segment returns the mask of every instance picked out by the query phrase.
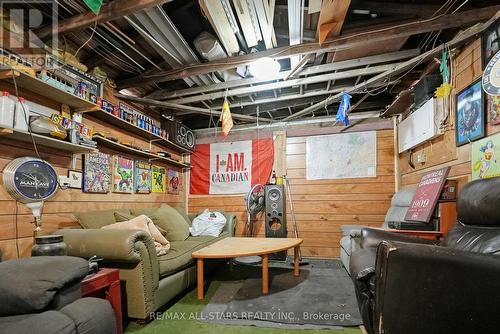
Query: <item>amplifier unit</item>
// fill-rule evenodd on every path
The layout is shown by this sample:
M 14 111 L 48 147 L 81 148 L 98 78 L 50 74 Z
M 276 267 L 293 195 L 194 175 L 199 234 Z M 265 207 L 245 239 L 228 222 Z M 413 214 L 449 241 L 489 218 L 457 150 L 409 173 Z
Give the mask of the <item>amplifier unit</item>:
M 265 229 L 266 237 L 273 238 L 286 238 L 287 236 L 286 218 L 285 209 L 286 205 L 285 198 L 285 191 L 283 185 L 265 185 Z M 286 259 L 286 251 L 275 253 L 270 255 L 270 259 L 285 261 Z
M 195 136 L 193 131 L 183 124 L 176 121 L 167 121 L 167 127 L 169 135 L 169 140 L 174 143 L 180 146 L 189 150 L 194 150 L 195 146 Z

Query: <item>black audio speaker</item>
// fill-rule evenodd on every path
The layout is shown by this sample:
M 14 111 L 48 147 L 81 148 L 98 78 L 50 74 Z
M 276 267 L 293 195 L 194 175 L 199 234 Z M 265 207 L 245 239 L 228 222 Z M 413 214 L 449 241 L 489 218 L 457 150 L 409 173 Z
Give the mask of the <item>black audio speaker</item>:
M 169 140 L 174 143 L 180 146 L 189 150 L 194 150 L 195 146 L 195 136 L 193 131 L 183 124 L 175 121 L 169 121 L 168 126 Z
M 265 185 L 265 229 L 266 237 L 287 238 L 286 218 L 286 214 L 285 210 L 286 206 L 284 185 Z M 286 259 L 286 251 L 270 254 L 270 259 L 285 261 Z

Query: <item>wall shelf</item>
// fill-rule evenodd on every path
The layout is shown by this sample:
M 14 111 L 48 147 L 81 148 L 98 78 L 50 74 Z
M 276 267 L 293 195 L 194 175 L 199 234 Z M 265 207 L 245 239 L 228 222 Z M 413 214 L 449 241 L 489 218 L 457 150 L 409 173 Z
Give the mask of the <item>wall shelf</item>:
M 102 110 L 97 110 L 86 115 L 91 116 L 106 122 L 120 128 L 128 131 L 151 141 L 158 145 L 171 149 L 177 152 L 184 153 L 192 153 L 192 151 L 184 148 L 162 137 L 143 129 L 120 118 Z
M 148 152 L 133 148 L 111 140 L 98 136 L 94 136 L 92 140 L 96 141 L 101 145 L 115 150 L 134 155 L 140 156 L 146 158 L 151 162 L 158 161 L 171 165 L 182 168 L 189 168 L 191 167 L 187 164 L 174 160 L 170 158 L 160 156 L 153 153 Z
M 95 111 L 97 105 L 91 102 L 81 98 L 75 95 L 55 87 L 37 78 L 16 70 L 2 69 L 4 70 L 0 70 L 0 79 L 7 81 L 13 85 L 13 77 L 14 75 L 19 90 L 24 89 L 43 96 L 62 104 L 65 104 L 73 108 L 78 112 L 88 112 Z
M 33 133 L 33 137 L 36 144 L 42 146 L 56 149 L 74 153 L 87 153 L 99 151 L 97 149 L 77 144 L 72 143 L 58 139 L 42 135 Z M 13 132 L 5 132 L 0 138 L 11 139 L 31 143 L 32 141 L 31 137 L 29 132 L 21 131 L 14 129 L 3 128 Z

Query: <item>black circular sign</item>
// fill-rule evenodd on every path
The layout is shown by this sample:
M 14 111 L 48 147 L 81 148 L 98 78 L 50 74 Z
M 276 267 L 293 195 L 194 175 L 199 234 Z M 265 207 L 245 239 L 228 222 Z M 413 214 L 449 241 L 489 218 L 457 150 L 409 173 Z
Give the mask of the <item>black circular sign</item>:
M 497 96 L 495 95 L 500 95 L 500 52 L 499 50 L 488 63 L 484 71 L 482 78 L 482 85 L 483 89 L 487 94 Z

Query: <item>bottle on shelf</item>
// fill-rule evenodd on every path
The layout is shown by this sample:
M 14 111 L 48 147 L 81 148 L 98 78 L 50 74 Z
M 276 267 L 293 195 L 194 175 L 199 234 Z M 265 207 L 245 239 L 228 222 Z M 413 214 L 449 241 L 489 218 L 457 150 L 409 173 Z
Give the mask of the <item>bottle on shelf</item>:
M 15 104 L 14 113 L 14 126 L 15 130 L 28 131 L 28 125 L 30 114 L 29 106 L 26 103 L 26 102 L 25 98 L 21 97 L 20 96 Z
M 0 98 L 0 127 L 5 127 L 12 128 L 14 124 L 14 101 L 8 96 L 10 96 L 9 92 L 5 91 L 1 94 L 3 95 Z

